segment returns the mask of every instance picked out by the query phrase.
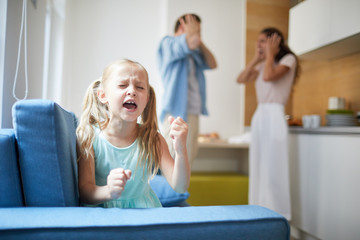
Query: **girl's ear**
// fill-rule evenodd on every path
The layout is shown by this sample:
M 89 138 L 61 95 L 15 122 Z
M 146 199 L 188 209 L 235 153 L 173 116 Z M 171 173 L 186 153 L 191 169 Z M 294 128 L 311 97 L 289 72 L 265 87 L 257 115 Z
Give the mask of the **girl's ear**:
M 107 104 L 108 102 L 105 92 L 102 88 L 99 88 L 97 91 L 97 95 L 100 102 L 104 104 Z

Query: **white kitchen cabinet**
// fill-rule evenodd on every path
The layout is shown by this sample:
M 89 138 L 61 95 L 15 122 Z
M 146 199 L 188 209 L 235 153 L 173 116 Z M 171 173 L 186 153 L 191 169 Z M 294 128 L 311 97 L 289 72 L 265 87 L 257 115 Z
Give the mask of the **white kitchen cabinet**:
M 333 42 L 338 41 L 346 37 L 355 35 L 360 32 L 360 0 L 331 0 L 331 41 Z M 357 43 L 360 44 L 360 42 Z
M 330 134 L 292 133 L 290 136 L 290 172 L 291 192 L 293 217 L 291 223 L 302 231 L 322 239 L 329 240 L 334 239 L 351 240 L 360 238 L 360 208 L 359 204 L 360 194 L 360 134 Z
M 308 0 L 301 3 L 290 9 L 289 20 L 289 46 L 295 53 L 299 55 L 308 52 L 326 44 L 330 43 L 331 30 L 330 27 L 330 7 L 329 0 Z
M 355 52 L 360 51 L 360 1 L 356 0 L 307 0 L 290 9 L 289 20 L 289 36 L 288 43 L 290 47 L 295 53 L 303 58 L 322 59 L 331 59 L 350 54 Z

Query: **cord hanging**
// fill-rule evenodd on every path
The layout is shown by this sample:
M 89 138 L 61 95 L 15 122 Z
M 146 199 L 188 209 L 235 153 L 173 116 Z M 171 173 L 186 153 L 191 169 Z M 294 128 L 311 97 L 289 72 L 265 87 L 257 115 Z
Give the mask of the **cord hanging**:
M 19 40 L 18 53 L 16 69 L 13 87 L 13 97 L 17 100 L 23 100 L 27 98 L 28 92 L 28 85 L 27 56 L 27 0 L 23 0 L 22 16 L 20 33 Z M 24 31 L 24 58 L 25 78 L 25 95 L 23 99 L 19 99 L 16 95 L 16 86 L 19 68 L 20 59 L 21 55 L 21 49 L 22 37 Z

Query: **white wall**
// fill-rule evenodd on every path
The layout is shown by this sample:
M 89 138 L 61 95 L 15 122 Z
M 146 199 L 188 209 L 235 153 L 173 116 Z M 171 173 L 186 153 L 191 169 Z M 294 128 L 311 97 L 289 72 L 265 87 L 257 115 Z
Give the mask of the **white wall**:
M 47 4 L 46 9 L 47 13 L 45 22 L 44 51 L 43 81 L 43 85 L 42 92 L 43 98 L 50 99 L 61 104 L 62 102 L 62 93 L 66 91 L 63 87 L 63 68 L 64 58 L 63 60 L 64 52 L 64 28 L 66 13 L 66 0 L 47 0 Z
M 131 1 L 123 0 L 38 0 L 36 9 L 28 0 L 28 65 L 29 87 L 28 98 L 47 98 L 57 101 L 65 108 L 80 116 L 82 99 L 86 88 L 93 80 L 100 76 L 105 66 L 114 60 L 126 57 L 140 62 L 149 70 L 150 82 L 157 90 L 158 109 L 160 105 L 163 90 L 156 61 L 156 51 L 161 38 L 167 34 L 172 34 L 175 21 L 182 13 L 191 12 L 199 14 L 202 19 L 202 34 L 205 43 L 213 52 L 218 62 L 219 68 L 206 71 L 209 117 L 202 117 L 200 131 L 204 133 L 216 131 L 224 138 L 241 133 L 243 128 L 243 87 L 235 84 L 236 76 L 244 64 L 244 48 L 245 0 L 228 0 L 225 5 L 222 0 L 151 0 L 135 0 Z M 3 50 L 0 55 L 3 65 L 0 81 L 1 127 L 12 127 L 11 108 L 15 101 L 12 95 L 12 90 L 15 72 L 21 18 L 22 0 L 2 0 L 2 25 L 6 24 L 6 29 L 2 27 L 2 36 L 6 36 L 6 45 L 3 37 L 0 42 Z M 20 99 L 25 95 L 24 56 L 23 51 L 16 92 Z M 50 35 L 46 35 L 47 19 L 51 18 Z M 48 52 L 44 51 L 48 43 L 50 47 Z M 50 8 L 52 14 L 46 18 Z M 66 6 L 66 11 L 60 12 Z M 64 33 L 65 39 L 60 35 Z
M 156 61 L 156 52 L 161 38 L 166 34 L 172 34 L 176 18 L 187 12 L 196 12 L 202 19 L 202 33 L 205 44 L 212 50 L 218 62 L 218 69 L 206 72 L 207 82 L 208 105 L 210 116 L 201 118 L 201 126 L 200 131 L 204 133 L 216 131 L 224 138 L 241 133 L 243 124 L 243 106 L 242 87 L 235 84 L 235 77 L 244 64 L 244 27 L 245 1 L 233 0 L 224 1 L 220 0 L 134 0 L 130 1 L 122 0 L 73 0 L 67 2 L 66 22 L 65 29 L 66 36 L 64 57 L 65 61 L 62 106 L 74 112 L 79 117 L 81 113 L 81 103 L 86 89 L 90 83 L 100 76 L 106 65 L 119 58 L 129 58 L 141 62 L 149 72 L 150 82 L 155 88 L 157 92 L 158 107 L 161 102 L 161 96 L 163 91 Z
M 18 49 L 19 37 L 21 23 L 22 9 L 22 0 L 8 0 L 6 4 L 2 2 L 1 6 L 7 6 L 6 13 L 6 30 L 2 29 L 2 34 L 6 31 L 5 40 L 5 51 L 0 56 L 3 60 L 3 71 L 0 76 L 1 80 L 1 92 L 0 97 L 2 97 L 1 106 L 1 116 L 0 114 L 2 128 L 8 128 L 12 127 L 11 109 L 16 100 L 12 95 Z M 44 42 L 44 27 L 46 11 L 46 0 L 38 0 L 36 9 L 28 0 L 27 13 L 27 31 L 28 59 L 28 77 L 29 81 L 28 98 L 41 98 L 42 94 L 42 81 Z M 24 52 L 22 47 L 22 52 L 18 78 L 15 92 L 18 98 L 22 99 L 25 95 L 24 58 Z M 0 11 L 3 13 L 4 9 Z M 24 48 L 24 41 L 22 45 Z
M 80 116 L 81 112 L 81 104 L 85 91 L 91 82 L 101 76 L 103 70 L 107 65 L 115 60 L 122 58 L 128 58 L 140 62 L 148 70 L 151 84 L 156 88 L 159 81 L 156 62 L 156 51 L 160 36 L 161 15 L 160 0 L 134 0 L 130 1 L 122 0 L 105 0 L 101 1 L 93 0 L 76 0 L 67 2 L 66 32 L 65 51 L 65 57 L 64 91 L 63 103 L 66 107 Z
M 2 127 L 2 119 L 3 99 L 3 91 L 4 87 L 3 85 L 4 81 L 5 61 L 5 43 L 6 37 L 5 39 L 6 33 L 6 28 L 7 8 L 7 0 L 0 0 L 0 127 Z

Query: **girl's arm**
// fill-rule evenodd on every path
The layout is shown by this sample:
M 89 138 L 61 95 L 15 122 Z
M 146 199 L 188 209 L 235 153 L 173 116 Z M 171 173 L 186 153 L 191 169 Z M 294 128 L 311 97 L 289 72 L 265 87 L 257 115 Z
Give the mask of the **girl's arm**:
M 83 203 L 87 204 L 91 204 L 95 205 L 109 200 L 119 198 L 124 189 L 125 185 L 127 181 L 131 176 L 131 170 L 124 170 L 120 168 L 111 170 L 108 176 L 107 181 L 108 184 L 104 186 L 97 186 L 95 182 L 95 169 L 94 152 L 92 148 L 92 153 L 87 159 L 81 158 L 78 163 L 79 171 L 79 187 L 80 199 Z
M 177 192 L 182 193 L 186 192 L 189 186 L 190 180 L 190 176 L 191 172 L 186 146 L 186 141 L 188 130 L 187 125 L 184 120 L 179 117 L 175 119 L 171 116 L 169 119 L 171 125 L 170 136 L 173 140 L 174 147 L 175 153 L 175 160 L 171 156 L 167 144 L 163 136 L 160 135 L 161 149 L 162 154 L 161 159 L 160 167 L 163 174 L 172 188 Z
M 266 42 L 266 54 L 263 77 L 264 81 L 275 81 L 279 79 L 288 72 L 290 68 L 289 67 L 284 65 L 280 65 L 274 66 L 275 58 L 275 57 L 279 51 L 279 46 L 281 38 L 276 34 L 274 34 L 268 38 Z
M 81 202 L 88 204 L 98 204 L 106 201 L 110 199 L 108 191 L 106 186 L 101 186 L 103 187 L 96 186 L 95 181 L 95 174 L 94 153 L 92 148 L 92 152 L 87 159 L 83 158 L 80 158 L 78 163 L 79 179 L 79 188 L 80 198 Z

